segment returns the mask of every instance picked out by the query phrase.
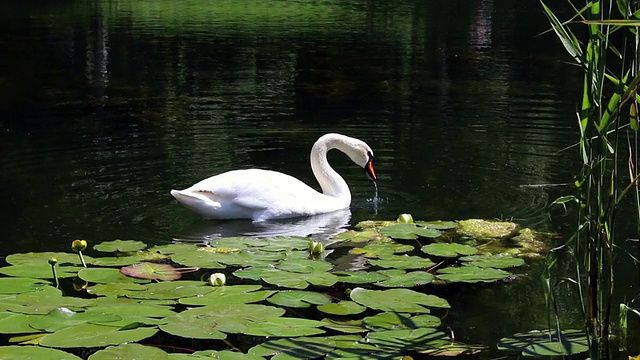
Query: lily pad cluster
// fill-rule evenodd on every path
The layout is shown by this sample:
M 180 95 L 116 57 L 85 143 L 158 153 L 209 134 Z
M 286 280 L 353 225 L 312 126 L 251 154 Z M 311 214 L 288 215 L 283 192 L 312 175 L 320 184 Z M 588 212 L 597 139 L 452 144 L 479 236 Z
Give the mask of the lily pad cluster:
M 217 350 L 195 349 L 189 358 L 251 359 L 334 358 L 392 358 L 403 355 L 444 353 L 450 355 L 478 352 L 483 346 L 456 343 L 442 328 L 439 314 L 450 308 L 447 300 L 435 294 L 436 288 L 450 282 L 491 282 L 512 276 L 507 269 L 523 265 L 524 260 L 504 255 L 482 253 L 474 246 L 452 242 L 448 232 L 456 230 L 457 222 L 412 223 L 389 222 L 372 226 L 363 231 L 337 236 L 323 254 L 310 254 L 310 239 L 297 237 L 255 238 L 234 237 L 218 239 L 205 246 L 178 243 L 149 247 L 140 241 L 126 240 L 107 241 L 93 246 L 93 253 L 82 261 L 74 253 L 31 253 L 9 255 L 0 272 L 0 333 L 8 336 L 9 342 L 0 347 L 0 358 L 30 357 L 69 358 L 83 354 L 82 349 L 95 349 L 89 359 L 146 357 L 157 358 L 178 358 L 186 354 L 167 353 L 155 347 L 143 345 L 145 339 L 166 337 L 218 341 Z M 360 259 L 361 268 L 336 270 L 333 254 L 345 254 Z M 207 281 L 212 274 L 226 276 L 227 285 L 213 286 Z M 235 345 L 238 338 L 249 336 L 254 345 Z M 52 266 L 61 280 L 61 289 L 56 288 Z M 51 258 L 58 259 L 54 266 L 48 262 Z M 365 242 L 363 233 L 371 235 Z

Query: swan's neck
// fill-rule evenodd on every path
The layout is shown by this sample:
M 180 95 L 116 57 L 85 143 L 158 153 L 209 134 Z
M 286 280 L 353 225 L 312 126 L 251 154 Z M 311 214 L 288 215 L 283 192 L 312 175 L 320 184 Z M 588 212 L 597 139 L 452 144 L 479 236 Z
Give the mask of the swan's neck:
M 337 149 L 343 151 L 348 146 L 342 136 L 335 137 L 325 135 L 318 140 L 314 145 L 311 151 L 311 155 L 310 160 L 313 173 L 319 183 L 324 195 L 326 195 L 337 198 L 349 204 L 351 200 L 351 194 L 347 184 L 343 178 L 329 165 L 327 158 L 327 152 L 332 149 Z

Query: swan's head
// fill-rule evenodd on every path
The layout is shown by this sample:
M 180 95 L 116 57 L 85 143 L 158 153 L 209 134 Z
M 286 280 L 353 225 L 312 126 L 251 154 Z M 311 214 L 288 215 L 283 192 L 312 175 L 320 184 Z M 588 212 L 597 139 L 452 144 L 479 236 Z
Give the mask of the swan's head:
M 350 149 L 345 152 L 350 158 L 353 162 L 364 168 L 364 169 L 368 176 L 372 181 L 377 181 L 377 176 L 374 168 L 375 158 L 373 151 L 366 143 L 360 140 L 352 138 L 350 145 Z

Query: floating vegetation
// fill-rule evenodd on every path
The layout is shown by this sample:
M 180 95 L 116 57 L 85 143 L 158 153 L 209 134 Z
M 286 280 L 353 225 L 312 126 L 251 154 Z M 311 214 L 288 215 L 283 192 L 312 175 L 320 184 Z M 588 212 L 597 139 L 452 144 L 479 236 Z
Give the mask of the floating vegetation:
M 326 243 L 310 242 L 308 238 L 284 237 L 255 239 L 239 237 L 218 239 L 205 246 L 189 244 L 170 244 L 148 248 L 146 244 L 132 240 L 107 241 L 93 246 L 95 257 L 70 253 L 26 253 L 7 256 L 0 281 L 0 333 L 12 336 L 0 349 L 1 358 L 36 357 L 75 359 L 92 352 L 91 359 L 148 357 L 159 358 L 170 356 L 163 349 L 138 343 L 152 337 L 155 344 L 170 339 L 174 343 L 186 339 L 208 340 L 213 349 L 197 348 L 188 353 L 190 358 L 215 356 L 220 359 L 363 358 L 393 358 L 422 354 L 452 356 L 480 352 L 484 346 L 458 343 L 442 330 L 440 316 L 451 306 L 446 299 L 436 294 L 439 288 L 450 283 L 492 282 L 516 278 L 510 269 L 526 265 L 523 259 L 506 253 L 518 246 L 517 231 L 510 223 L 490 226 L 501 231 L 499 236 L 492 232 L 490 237 L 504 242 L 504 246 L 485 247 L 487 231 L 471 232 L 459 222 L 416 222 L 405 213 L 397 222 L 366 222 Z M 357 257 L 360 268 L 335 270 L 335 262 L 339 256 Z M 89 247 L 77 240 L 72 249 L 80 253 Z M 55 268 L 61 289 L 56 288 L 51 266 Z M 531 231 L 526 239 L 541 238 Z M 51 258 L 58 259 L 54 265 L 48 264 Z M 506 229 L 516 233 L 506 237 Z

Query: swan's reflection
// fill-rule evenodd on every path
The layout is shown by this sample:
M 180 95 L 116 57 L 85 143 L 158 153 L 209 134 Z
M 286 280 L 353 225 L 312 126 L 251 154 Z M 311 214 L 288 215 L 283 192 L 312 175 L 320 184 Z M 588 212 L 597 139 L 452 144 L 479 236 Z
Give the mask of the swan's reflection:
M 336 211 L 307 217 L 264 221 L 255 223 L 249 220 L 221 221 L 207 221 L 199 220 L 183 231 L 181 235 L 174 237 L 174 241 L 207 243 L 214 239 L 225 237 L 241 236 L 260 237 L 291 236 L 303 236 L 329 244 L 332 237 L 347 230 L 351 217 L 350 209 Z

